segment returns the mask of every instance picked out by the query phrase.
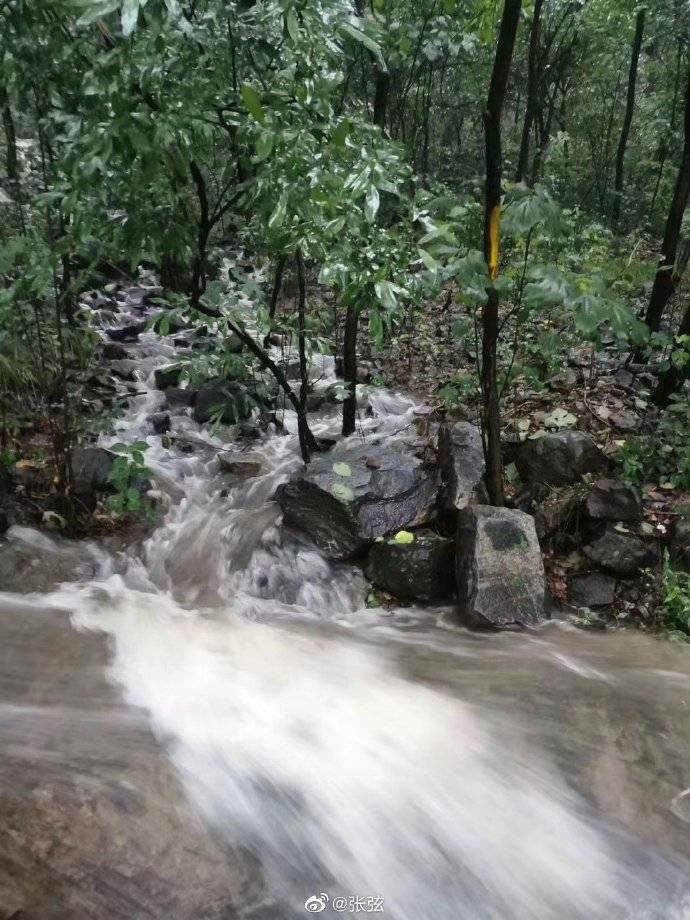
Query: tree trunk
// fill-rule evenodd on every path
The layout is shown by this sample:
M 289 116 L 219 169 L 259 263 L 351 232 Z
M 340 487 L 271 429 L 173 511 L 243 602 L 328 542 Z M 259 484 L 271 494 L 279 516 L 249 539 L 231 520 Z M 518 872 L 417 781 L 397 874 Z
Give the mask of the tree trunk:
M 300 412 L 298 416 L 298 427 L 300 446 L 304 456 L 306 446 L 308 451 L 306 428 L 307 422 L 307 414 L 306 407 L 309 384 L 306 351 L 306 330 L 305 326 L 306 310 L 306 273 L 301 249 L 297 248 L 295 255 L 298 285 L 298 347 L 300 371 L 300 391 L 299 396 Z
M 2 119 L 6 145 L 6 173 L 9 181 L 12 194 L 16 197 L 19 178 L 18 159 L 16 141 L 16 134 L 13 116 L 6 91 L 4 87 L 0 86 L 0 106 L 2 109 Z
M 659 330 L 664 311 L 676 287 L 677 279 L 674 270 L 676 255 L 683 217 L 690 189 L 690 68 L 689 66 L 685 94 L 684 131 L 684 147 L 673 196 L 666 224 L 659 263 L 645 319 L 650 330 L 654 332 Z
M 483 328 L 481 376 L 485 454 L 487 466 L 487 487 L 491 504 L 501 507 L 504 503 L 503 474 L 500 439 L 500 406 L 497 382 L 497 344 L 499 328 L 498 311 L 499 304 L 498 293 L 493 283 L 499 273 L 502 164 L 501 135 L 501 117 L 521 7 L 521 0 L 504 0 L 504 5 L 492 75 L 484 118 L 486 155 L 486 181 L 484 239 L 484 253 L 490 280 L 487 290 L 487 299 L 482 312 L 482 324 Z
M 540 25 L 540 18 L 544 0 L 535 0 L 530 36 L 528 59 L 528 75 L 526 107 L 516 174 L 516 182 L 524 182 L 527 177 L 531 133 L 537 108 L 539 75 L 538 61 Z
M 373 122 L 381 128 L 381 130 L 385 130 L 390 79 L 389 74 L 376 65 L 375 74 L 375 90 L 373 116 Z
M 356 410 L 357 360 L 356 351 L 358 324 L 358 312 L 355 306 L 351 305 L 347 307 L 345 323 L 345 329 L 343 345 L 343 370 L 346 387 L 346 395 L 343 403 L 342 436 L 348 436 L 355 432 L 356 418 Z
M 645 23 L 645 10 L 641 9 L 637 14 L 635 32 L 633 43 L 628 80 L 626 107 L 616 158 L 614 193 L 612 211 L 612 225 L 617 226 L 619 221 L 624 182 L 624 168 L 625 156 L 634 110 L 638 65 Z
M 655 404 L 663 408 L 667 406 L 672 396 L 679 391 L 688 375 L 687 369 L 672 365 L 660 375 L 658 383 L 653 395 L 653 400 Z M 690 306 L 688 304 L 677 333 L 678 336 L 690 336 Z
M 286 263 L 286 256 L 281 256 L 277 259 L 275 269 L 274 278 L 269 305 L 269 332 L 264 339 L 264 347 L 268 347 L 270 340 L 270 330 L 273 326 L 279 297 L 281 292 L 283 276 Z

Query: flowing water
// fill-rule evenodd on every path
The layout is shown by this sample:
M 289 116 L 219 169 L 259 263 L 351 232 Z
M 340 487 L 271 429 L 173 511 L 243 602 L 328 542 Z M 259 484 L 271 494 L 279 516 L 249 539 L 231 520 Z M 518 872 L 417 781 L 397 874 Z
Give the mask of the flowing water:
M 252 447 L 266 459 L 264 476 L 230 481 L 218 469 L 218 449 L 240 450 L 182 415 L 173 417 L 174 431 L 197 441 L 193 455 L 164 448 L 145 420 L 164 400 L 151 384 L 153 368 L 169 362 L 175 351 L 147 332 L 133 351 L 140 359 L 141 394 L 105 441 L 146 439 L 166 512 L 140 553 L 83 545 L 77 548 L 96 574 L 39 595 L 10 584 L 0 601 L 0 917 L 47 918 L 286 918 L 380 913 L 396 920 L 635 918 L 690 918 L 690 655 L 687 650 L 634 633 L 592 634 L 555 622 L 528 634 L 477 635 L 455 625 L 451 609 L 366 609 L 364 579 L 354 566 L 328 564 L 308 542 L 283 530 L 272 494 L 299 464 L 295 435 L 269 435 Z M 403 396 L 377 390 L 355 438 L 391 443 L 412 438 L 419 407 Z M 14 527 L 9 536 L 51 559 L 66 547 L 34 532 Z M 315 426 L 322 435 L 337 429 L 336 406 Z M 333 379 L 327 358 L 315 370 L 323 387 Z

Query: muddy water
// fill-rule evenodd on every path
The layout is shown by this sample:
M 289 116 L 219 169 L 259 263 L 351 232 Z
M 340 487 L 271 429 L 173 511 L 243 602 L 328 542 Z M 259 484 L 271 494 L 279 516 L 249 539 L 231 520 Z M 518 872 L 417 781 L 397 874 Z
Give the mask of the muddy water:
M 0 917 L 22 909 L 26 918 L 294 918 L 317 912 L 326 917 L 381 913 L 396 920 L 455 920 L 459 918 L 690 918 L 690 662 L 687 650 L 636 634 L 592 635 L 555 622 L 534 633 L 491 636 L 464 632 L 446 609 L 366 610 L 364 582 L 356 568 L 327 564 L 306 541 L 283 531 L 271 495 L 298 463 L 295 436 L 270 435 L 258 444 L 268 472 L 244 483 L 222 478 L 216 457 L 219 448 L 238 449 L 179 415 L 174 429 L 201 442 L 191 456 L 164 449 L 145 422 L 163 396 L 146 385 L 110 440 L 148 439 L 150 460 L 170 507 L 140 554 L 84 550 L 96 563 L 96 577 L 39 594 L 19 594 L 27 585 L 8 585 L 0 601 Z M 370 412 L 356 437 L 391 442 L 411 438 L 417 407 L 403 396 L 381 392 L 369 396 Z M 148 333 L 137 348 L 143 382 L 174 353 Z M 322 434 L 338 426 L 335 408 L 317 424 Z M 325 387 L 333 373 L 327 360 L 314 369 Z M 35 535 L 42 560 L 59 550 Z M 31 541 L 30 533 L 13 531 L 9 539 Z

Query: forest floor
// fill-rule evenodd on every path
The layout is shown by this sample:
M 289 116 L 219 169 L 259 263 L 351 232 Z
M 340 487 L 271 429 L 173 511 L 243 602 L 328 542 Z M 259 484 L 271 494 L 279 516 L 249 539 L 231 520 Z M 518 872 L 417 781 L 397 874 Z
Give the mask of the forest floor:
M 545 432 L 572 428 L 589 433 L 611 461 L 615 478 L 627 478 L 622 457 L 629 441 L 644 441 L 656 430 L 659 414 L 650 399 L 656 380 L 653 366 L 625 363 L 628 355 L 611 339 L 597 348 L 537 320 L 521 331 L 523 349 L 531 351 L 537 375 L 520 375 L 505 387 L 502 419 L 508 502 L 533 513 L 540 508 L 549 517 L 560 515 L 573 536 L 569 511 L 578 497 L 576 488 L 554 489 L 538 503 L 525 494 L 511 458 L 518 443 Z M 479 416 L 475 341 L 473 331 L 463 339 L 456 334 L 459 328 L 467 329 L 471 322 L 464 307 L 447 295 L 427 307 L 423 314 L 397 331 L 382 351 L 371 356 L 380 371 L 380 382 L 413 392 L 440 412 L 478 424 Z M 657 546 L 660 560 L 671 535 L 675 518 L 690 505 L 690 493 L 664 481 L 638 483 L 644 507 L 641 524 L 626 527 Z M 610 623 L 656 626 L 660 596 L 660 572 L 652 572 L 641 578 L 619 583 L 616 601 L 607 618 Z M 544 558 L 550 592 L 557 605 L 567 604 L 569 576 L 587 568 L 578 539 L 560 539 L 556 527 L 556 536 L 544 544 Z M 545 340 L 557 343 L 552 352 L 545 354 L 535 344 Z

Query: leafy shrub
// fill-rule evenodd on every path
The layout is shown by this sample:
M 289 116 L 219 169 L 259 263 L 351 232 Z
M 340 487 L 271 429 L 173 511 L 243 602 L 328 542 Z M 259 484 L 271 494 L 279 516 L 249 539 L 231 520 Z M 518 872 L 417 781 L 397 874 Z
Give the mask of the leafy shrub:
M 666 552 L 662 570 L 661 623 L 668 630 L 670 638 L 686 641 L 690 641 L 690 575 L 678 571 L 673 568 Z
M 150 516 L 154 510 L 151 502 L 142 495 L 142 490 L 149 482 L 153 472 L 145 465 L 144 455 L 149 446 L 144 442 L 137 442 L 130 445 L 119 443 L 112 446 L 111 450 L 119 454 L 114 463 L 108 478 L 116 493 L 108 498 L 107 505 L 110 511 L 117 515 L 134 514 L 143 514 Z

